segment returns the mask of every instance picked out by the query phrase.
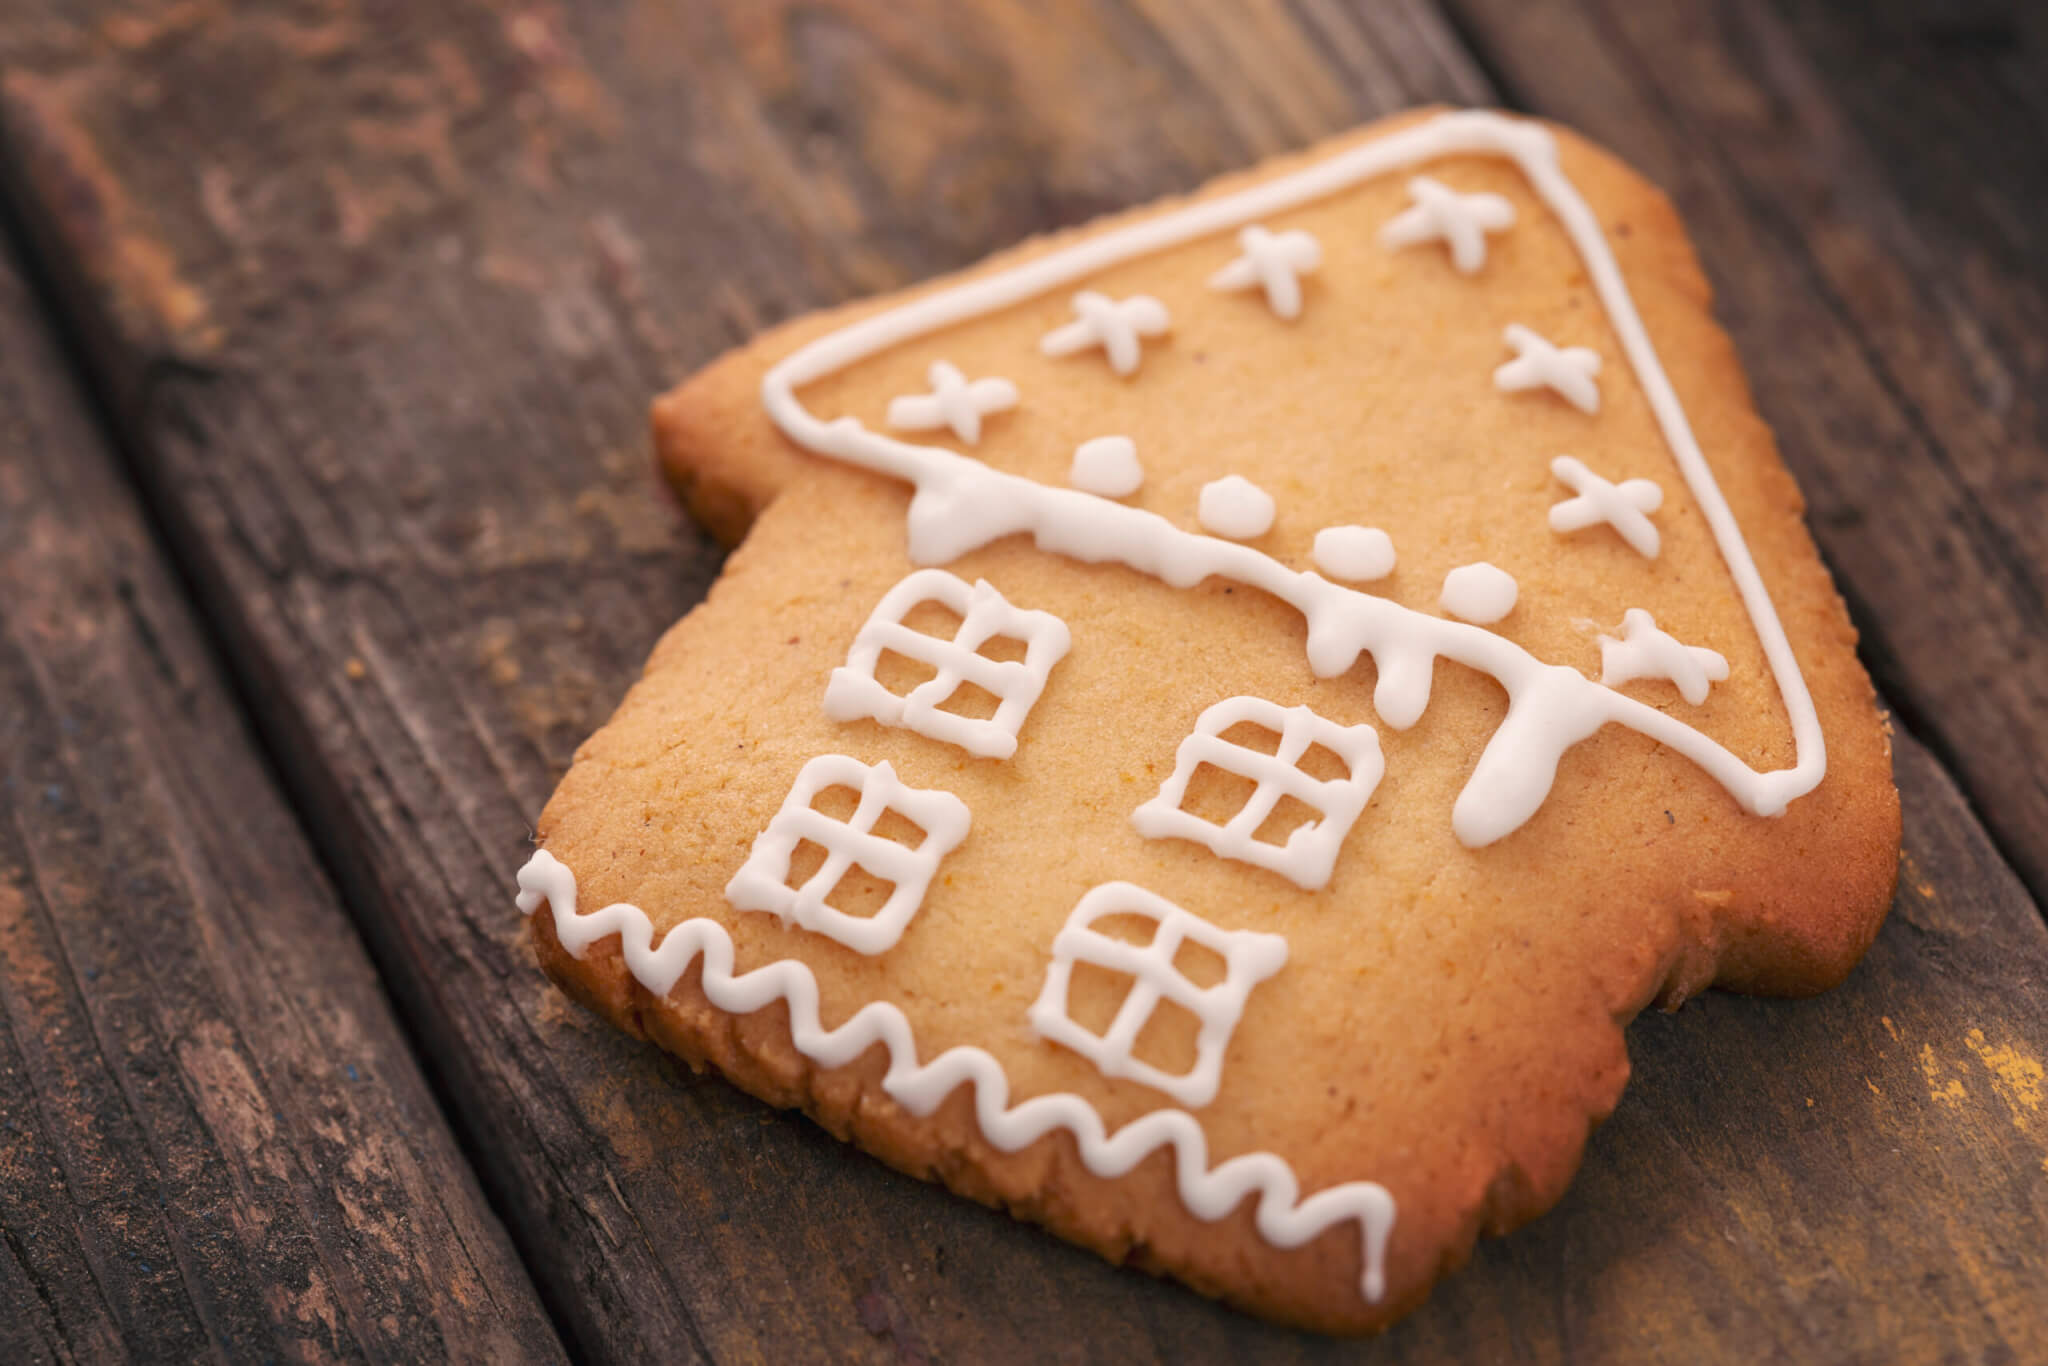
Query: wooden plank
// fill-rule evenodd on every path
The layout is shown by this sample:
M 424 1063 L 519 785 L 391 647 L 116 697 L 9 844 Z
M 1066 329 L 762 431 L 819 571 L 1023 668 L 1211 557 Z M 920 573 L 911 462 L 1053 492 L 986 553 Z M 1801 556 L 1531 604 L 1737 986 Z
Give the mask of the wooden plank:
M 1051 22 L 1038 7 L 895 4 L 549 7 L 327 5 L 315 20 L 259 3 L 104 7 L 45 0 L 40 23 L 0 25 L 0 126 L 14 192 L 63 269 L 162 516 L 244 672 L 288 779 L 365 916 L 395 995 L 432 1055 L 517 1239 L 579 1350 L 595 1358 L 1316 1360 L 1352 1351 L 1265 1329 L 895 1175 L 566 1009 L 532 969 L 506 901 L 522 835 L 576 742 L 609 711 L 657 631 L 701 593 L 717 558 L 659 508 L 642 437 L 644 399 L 722 346 L 791 311 L 959 264 L 1028 231 L 1162 192 L 1404 103 L 1486 93 L 1432 12 L 1420 5 L 1067 3 Z M 1908 742 L 1901 753 L 1913 848 L 1925 882 L 1844 992 L 1800 1006 L 1712 999 L 1636 1031 L 1640 1077 L 1563 1210 L 1499 1245 L 1374 1350 L 1384 1360 L 1745 1360 L 1843 1344 L 2028 1346 L 2029 1266 L 2001 1251 L 2041 1243 L 2041 1127 L 2025 1088 L 2042 1036 L 2043 927 L 1936 767 Z M 1922 1309 L 1928 1268 L 1962 1268 L 1950 1308 Z
M 2037 267 L 2047 243 L 2039 211 L 2048 181 L 2048 109 L 2039 96 L 2048 11 L 2021 2 L 1956 8 L 1913 0 L 1847 5 L 1821 0 L 1745 0 L 1715 7 L 1588 0 L 1537 6 L 1509 0 L 1450 0 L 1511 98 L 1570 122 L 1617 150 L 1671 193 L 1700 242 L 1721 315 L 1753 365 L 1755 393 L 1809 499 L 1815 534 L 1857 616 L 1878 684 L 1947 762 L 2038 899 L 2048 895 L 2048 794 L 2035 761 L 2048 747 L 2048 459 L 2048 420 L 2037 396 L 2048 391 L 2048 280 Z
M 560 1347 L 531 1285 L 440 1115 L 356 936 L 258 757 L 167 570 L 11 267 L 0 258 L 0 757 L 0 1361 L 391 1359 L 560 1360 Z

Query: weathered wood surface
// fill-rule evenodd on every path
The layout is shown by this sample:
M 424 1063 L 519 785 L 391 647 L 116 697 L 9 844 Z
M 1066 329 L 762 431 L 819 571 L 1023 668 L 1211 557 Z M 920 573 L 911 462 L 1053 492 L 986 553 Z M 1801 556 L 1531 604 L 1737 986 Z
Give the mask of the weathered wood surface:
M 21 281 L 0 259 L 0 1234 L 0 1359 L 10 1363 L 307 1359 L 559 1360 L 562 1352 L 528 1278 L 448 1131 L 362 949 L 258 755 L 114 464 L 40 329 Z
M 1056 8 L 919 2 L 560 5 L 31 0 L 0 26 L 0 148 L 8 186 L 69 296 L 151 497 L 256 706 L 256 720 L 347 892 L 515 1239 L 578 1349 L 597 1359 L 1314 1359 L 1358 1352 L 1265 1329 L 880 1169 L 814 1130 L 677 1070 L 563 1005 L 532 969 L 507 900 L 525 829 L 576 742 L 610 710 L 655 634 L 704 590 L 717 556 L 661 507 L 644 455 L 644 399 L 774 318 L 962 263 L 1030 231 L 1140 200 L 1408 103 L 1488 98 L 1480 71 L 1426 4 L 1180 6 L 1077 0 Z M 1877 950 L 1844 991 L 1805 1005 L 1712 998 L 1635 1031 L 1639 1076 L 1562 1210 L 1498 1245 L 1367 1355 L 1388 1361 L 1826 1359 L 2039 1356 L 2048 1125 L 2041 1092 L 2048 936 L 1939 767 L 1901 741 L 1914 875 Z M 1954 605 L 1898 586 L 1901 562 L 1838 537 L 1929 458 L 1924 442 L 1872 446 L 1864 481 L 1842 490 L 1801 427 L 1786 432 L 1854 596 L 1889 627 Z M 1708 206 L 1698 228 L 1708 260 L 1757 235 L 1761 208 Z M 1870 421 L 1855 387 L 1805 400 L 1841 423 Z M 1995 599 L 2029 569 L 1963 562 Z M 1784 341 L 1749 327 L 1750 355 L 1778 361 Z M 1579 57 L 1569 33 L 1546 50 L 1560 69 Z
M 1809 499 L 1811 524 L 1864 633 L 1864 655 L 1888 698 L 1942 756 L 2038 899 L 2048 898 L 2048 790 L 2038 767 L 2048 748 L 2048 388 L 2048 234 L 2041 213 L 2048 196 L 2048 6 L 2024 3 L 1958 5 L 1942 0 L 1746 0 L 1710 5 L 1588 0 L 1558 6 L 1515 0 L 1447 0 L 1511 100 L 1570 123 L 1610 146 L 1671 193 L 1700 246 L 1721 316 L 1748 358 L 1756 395 Z

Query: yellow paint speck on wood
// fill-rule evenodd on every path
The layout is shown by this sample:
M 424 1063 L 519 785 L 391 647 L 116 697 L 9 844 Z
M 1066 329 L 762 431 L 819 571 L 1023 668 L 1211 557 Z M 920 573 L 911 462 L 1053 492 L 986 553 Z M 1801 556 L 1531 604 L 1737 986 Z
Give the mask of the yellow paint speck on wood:
M 2023 1132 L 2029 1131 L 2031 1120 L 2038 1115 L 2043 1105 L 2044 1080 L 2048 1080 L 2048 1071 L 2041 1062 L 2010 1045 L 1991 1045 L 1981 1029 L 1971 1029 L 1965 1038 L 1966 1045 L 1990 1074 L 1993 1089 L 2012 1111 L 2014 1126 Z
M 1959 1105 L 1968 1097 L 1960 1079 L 1953 1077 L 1943 1078 L 1944 1068 L 1931 1045 L 1923 1044 L 1919 1061 L 1928 1086 L 1931 1099 L 1951 1106 Z

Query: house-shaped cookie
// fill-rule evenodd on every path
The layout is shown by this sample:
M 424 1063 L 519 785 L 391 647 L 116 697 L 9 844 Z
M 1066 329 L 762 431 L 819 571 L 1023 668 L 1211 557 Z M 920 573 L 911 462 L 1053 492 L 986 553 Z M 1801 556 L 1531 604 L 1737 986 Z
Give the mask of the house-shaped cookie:
M 1024 246 L 958 276 L 785 326 L 710 368 L 656 405 L 661 458 L 700 519 L 738 546 L 708 600 L 667 634 L 613 720 L 578 752 L 519 882 L 546 970 L 599 1012 L 904 1168 L 1260 1312 L 1333 1331 L 1368 1330 L 1413 1305 L 1483 1229 L 1503 1231 L 1553 1204 L 1628 1073 L 1621 1024 L 1712 985 L 1801 994 L 1838 981 L 1870 941 L 1890 897 L 1899 828 L 1885 736 L 1846 621 L 1674 216 L 1659 194 L 1596 149 L 1538 123 L 1478 112 L 1394 121 L 1171 202 Z

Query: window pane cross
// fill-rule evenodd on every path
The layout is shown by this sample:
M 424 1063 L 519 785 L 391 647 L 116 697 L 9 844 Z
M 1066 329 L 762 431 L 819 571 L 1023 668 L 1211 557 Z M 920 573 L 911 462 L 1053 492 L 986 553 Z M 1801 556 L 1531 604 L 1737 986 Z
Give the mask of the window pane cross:
M 1201 844 L 1216 854 L 1272 870 L 1310 891 L 1322 888 L 1332 876 L 1341 844 L 1383 774 L 1384 765 L 1375 731 L 1368 725 L 1340 726 L 1304 706 L 1285 708 L 1264 699 L 1240 696 L 1214 704 L 1199 716 L 1194 732 L 1178 746 L 1174 771 L 1155 797 L 1137 809 L 1132 818 L 1142 834 L 1152 838 L 1182 837 Z M 1182 809 L 1190 779 L 1204 763 L 1256 784 L 1242 808 L 1221 824 Z M 1314 811 L 1317 817 L 1293 829 L 1281 845 L 1259 840 L 1255 835 L 1283 799 L 1290 796 Z M 1340 779 L 1320 780 L 1299 766 L 1312 745 L 1322 745 L 1344 762 L 1348 775 Z M 1247 722 L 1279 735 L 1278 750 L 1271 755 L 1223 738 L 1223 733 Z
M 1044 687 L 1052 667 L 1066 654 L 1071 639 L 1066 625 L 1050 613 L 1016 608 L 985 580 L 971 585 L 942 569 L 917 570 L 895 585 L 882 599 L 856 637 L 845 665 L 831 671 L 823 707 L 832 720 L 845 721 L 869 718 L 961 747 L 980 757 L 1009 758 L 1016 750 L 1018 733 Z M 936 672 L 902 696 L 889 691 L 874 676 L 884 651 L 902 655 Z M 950 640 L 905 626 L 905 616 L 924 602 L 937 602 L 962 619 Z M 996 711 L 989 718 L 973 718 L 940 709 L 965 683 L 977 686 L 997 699 Z M 1022 660 L 996 660 L 979 653 L 984 645 L 999 637 L 1015 638 L 1025 646 Z
M 1114 882 L 1096 887 L 1083 896 L 1056 937 L 1044 987 L 1028 1015 L 1037 1033 L 1085 1056 L 1106 1076 L 1137 1081 L 1164 1092 L 1191 1109 L 1208 1104 L 1219 1089 L 1223 1055 L 1252 988 L 1285 965 L 1288 947 L 1281 935 L 1221 928 L 1134 883 Z M 1132 1050 L 1162 999 L 1185 1009 L 1200 1021 L 1194 1066 L 1178 1076 L 1138 1059 Z M 1073 1020 L 1067 1009 L 1073 967 L 1088 962 L 1130 977 L 1133 983 L 1108 1030 L 1098 1035 Z M 1208 987 L 1198 986 L 1176 967 L 1176 958 L 1189 940 L 1218 954 L 1227 966 L 1222 980 Z M 1137 915 L 1157 922 L 1151 940 L 1141 945 L 1101 933 L 1091 926 L 1111 915 Z

